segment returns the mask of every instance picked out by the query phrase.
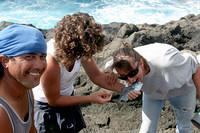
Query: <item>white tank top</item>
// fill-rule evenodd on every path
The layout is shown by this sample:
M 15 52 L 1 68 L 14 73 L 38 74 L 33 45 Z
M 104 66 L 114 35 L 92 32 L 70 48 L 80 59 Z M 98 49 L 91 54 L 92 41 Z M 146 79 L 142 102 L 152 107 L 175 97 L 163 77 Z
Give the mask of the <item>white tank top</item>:
M 71 95 L 74 89 L 73 83 L 76 78 L 78 75 L 80 70 L 80 66 L 81 64 L 80 60 L 77 60 L 75 63 L 73 68 L 71 72 L 68 72 L 64 66 L 65 65 L 60 64 L 60 95 Z M 47 101 L 44 94 L 40 83 L 39 85 L 34 88 L 33 87 L 33 92 L 35 100 L 42 102 L 48 103 L 47 102 Z M 54 46 L 54 42 L 55 42 L 52 38 L 49 42 L 48 40 L 47 47 L 47 53 L 50 54 L 55 57 L 54 51 L 55 53 Z

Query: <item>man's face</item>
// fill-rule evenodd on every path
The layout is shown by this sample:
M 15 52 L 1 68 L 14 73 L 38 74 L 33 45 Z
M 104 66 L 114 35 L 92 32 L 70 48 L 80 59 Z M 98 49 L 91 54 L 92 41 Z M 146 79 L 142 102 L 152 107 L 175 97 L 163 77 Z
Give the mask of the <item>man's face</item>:
M 40 78 L 46 67 L 46 55 L 38 53 L 36 54 L 26 54 L 10 58 L 9 59 L 8 64 L 7 62 L 7 67 L 10 74 L 15 80 L 21 84 L 26 88 L 32 88 L 38 85 L 40 80 Z
M 143 78 L 142 69 L 141 70 L 141 65 L 140 61 L 134 63 L 130 58 L 129 62 L 131 66 L 132 69 L 130 70 L 119 68 L 116 67 L 115 70 L 117 71 L 119 79 L 121 79 L 127 81 L 130 85 L 137 81 L 138 81 L 142 82 Z

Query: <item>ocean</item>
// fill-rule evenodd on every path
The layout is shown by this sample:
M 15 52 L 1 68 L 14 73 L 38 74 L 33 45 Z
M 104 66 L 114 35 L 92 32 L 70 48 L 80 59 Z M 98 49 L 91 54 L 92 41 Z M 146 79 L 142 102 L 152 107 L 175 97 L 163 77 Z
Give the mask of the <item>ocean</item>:
M 38 28 L 49 29 L 53 28 L 56 23 L 64 16 L 68 14 L 72 14 L 78 12 L 84 12 L 89 14 L 93 16 L 97 23 L 106 24 L 113 22 L 120 22 L 136 24 L 142 24 L 146 23 L 151 24 L 163 24 L 168 22 L 172 20 L 177 20 L 189 14 L 196 14 L 194 15 L 200 14 L 200 0 L 0 0 L 0 22 L 5 21 L 17 23 L 32 24 Z

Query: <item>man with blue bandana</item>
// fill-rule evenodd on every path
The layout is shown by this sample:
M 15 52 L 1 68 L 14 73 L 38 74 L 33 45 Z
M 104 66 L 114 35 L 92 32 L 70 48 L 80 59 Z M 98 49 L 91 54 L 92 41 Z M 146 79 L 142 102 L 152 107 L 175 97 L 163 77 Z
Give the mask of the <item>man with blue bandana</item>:
M 32 27 L 16 24 L 7 27 L 0 32 L 0 126 L 1 132 L 6 133 L 36 133 L 33 120 L 33 97 L 31 89 L 39 84 L 40 78 L 46 67 L 46 43 L 42 34 L 40 31 Z

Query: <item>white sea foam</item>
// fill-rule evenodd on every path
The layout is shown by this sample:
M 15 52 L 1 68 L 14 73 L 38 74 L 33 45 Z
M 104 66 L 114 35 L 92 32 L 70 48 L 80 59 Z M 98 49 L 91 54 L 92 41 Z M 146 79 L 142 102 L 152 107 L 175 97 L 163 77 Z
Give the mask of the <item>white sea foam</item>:
M 189 14 L 194 14 L 196 15 L 200 13 L 200 0 L 27 0 L 0 0 L 0 21 L 9 21 L 19 23 L 30 23 L 34 25 L 39 28 L 44 28 L 46 29 L 53 28 L 57 21 L 59 21 L 63 16 L 67 14 L 71 14 L 77 12 L 86 12 L 93 16 L 97 22 L 104 24 L 114 22 L 119 22 L 139 24 L 147 23 L 152 24 L 152 23 L 163 24 L 172 20 L 177 20 Z

